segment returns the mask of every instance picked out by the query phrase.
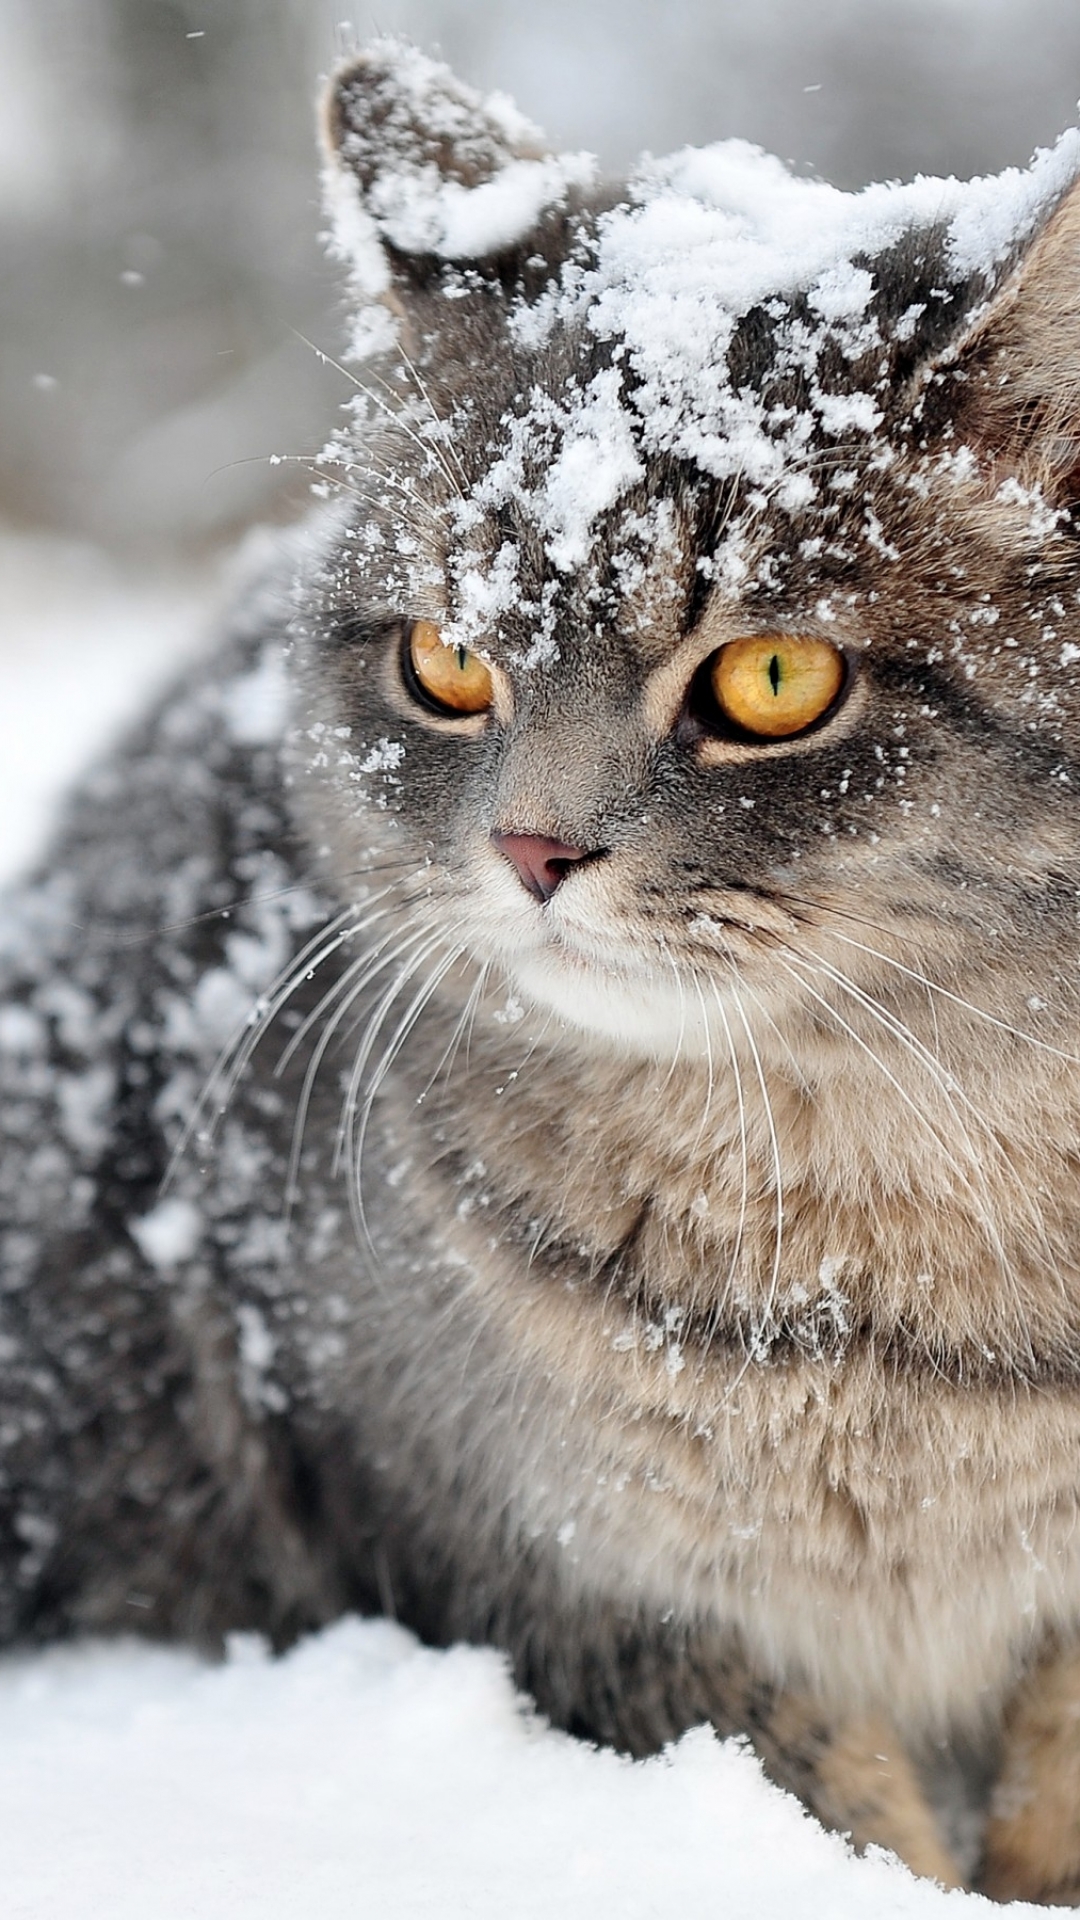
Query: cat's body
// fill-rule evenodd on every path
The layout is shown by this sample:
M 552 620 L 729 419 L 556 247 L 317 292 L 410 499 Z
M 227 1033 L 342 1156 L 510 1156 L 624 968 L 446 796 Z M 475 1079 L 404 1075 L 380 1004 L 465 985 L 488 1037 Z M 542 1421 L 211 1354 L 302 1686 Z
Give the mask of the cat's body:
M 946 1879 L 956 1875 L 914 1775 L 948 1741 L 1002 1769 L 984 1876 L 996 1892 L 1077 1893 L 1075 1657 L 1080 1629 L 1080 839 L 1076 819 L 1080 565 L 1070 509 L 1080 337 L 1069 303 L 1079 249 L 1071 148 L 1046 159 L 997 233 L 993 195 L 894 210 L 768 295 L 743 288 L 722 341 L 726 381 L 676 392 L 680 364 L 711 368 L 672 308 L 675 375 L 655 350 L 657 312 L 715 199 L 688 162 L 621 210 L 575 163 L 538 160 L 504 104 L 487 104 L 398 48 L 345 71 L 331 97 L 339 241 L 362 288 L 402 316 L 403 337 L 372 376 L 375 416 L 297 565 L 298 585 L 253 595 L 230 651 L 99 775 L 44 877 L 10 920 L 0 1025 L 5 1632 L 133 1627 L 204 1638 L 249 1625 L 281 1642 L 349 1606 L 388 1606 L 433 1638 L 492 1638 L 556 1720 L 644 1753 L 699 1719 L 751 1733 L 769 1766 L 830 1820 Z M 773 693 L 809 659 L 834 677 L 806 720 L 770 736 L 715 703 L 745 637 L 763 638 Z M 431 696 L 424 633 L 454 641 L 464 705 Z M 658 209 L 676 236 L 668 257 L 638 245 Z

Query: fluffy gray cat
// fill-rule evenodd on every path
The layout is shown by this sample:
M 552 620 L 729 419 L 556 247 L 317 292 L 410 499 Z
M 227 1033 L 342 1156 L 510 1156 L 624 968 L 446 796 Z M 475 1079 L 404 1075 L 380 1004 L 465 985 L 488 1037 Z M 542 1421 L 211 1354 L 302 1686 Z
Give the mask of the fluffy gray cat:
M 648 165 L 625 187 L 603 187 L 583 156 L 553 157 L 504 99 L 482 99 L 413 49 L 382 42 L 334 76 L 325 110 L 329 207 L 353 288 L 362 392 L 323 468 L 325 501 L 278 571 L 246 594 L 229 644 L 87 783 L 43 872 L 4 908 L 0 1018 L 0 1620 L 4 1637 L 137 1629 L 210 1643 L 241 1627 L 283 1643 L 350 1608 L 390 1610 L 432 1640 L 492 1640 L 553 1721 L 642 1755 L 700 1720 L 750 1735 L 767 1768 L 830 1823 L 952 1885 L 973 1877 L 995 1896 L 1080 1901 L 1080 831 L 1078 827 L 1080 142 L 1069 136 L 1023 175 L 836 194 L 737 143 Z M 978 1860 L 960 1855 L 948 1770 L 986 1788 Z

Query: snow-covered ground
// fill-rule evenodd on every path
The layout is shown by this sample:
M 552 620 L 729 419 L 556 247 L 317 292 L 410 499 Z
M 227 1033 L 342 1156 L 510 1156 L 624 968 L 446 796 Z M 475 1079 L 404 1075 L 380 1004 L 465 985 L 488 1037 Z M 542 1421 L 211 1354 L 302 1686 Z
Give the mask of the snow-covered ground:
M 278 1660 L 241 1638 L 223 1666 L 209 1666 L 187 1652 L 120 1643 L 0 1657 L 0 1913 L 4 1920 L 494 1920 L 860 1920 L 997 1910 L 973 1895 L 945 1894 L 882 1857 L 858 1859 L 763 1779 L 751 1753 L 697 1730 L 666 1757 L 634 1764 L 546 1729 L 515 1694 L 495 1653 L 466 1649 L 433 1653 L 391 1623 L 345 1621 Z M 213 584 L 129 584 L 92 551 L 0 536 L 7 619 L 0 658 L 0 866 L 7 872 L 40 853 L 60 788 L 200 640 L 214 595 Z
M 189 1655 L 130 1645 L 86 1647 L 9 1660 L 0 1667 L 0 1905 L 11 1920 L 361 1920 L 700 1920 L 874 1920 L 991 1909 L 989 1903 L 917 1883 L 884 1856 L 859 1860 L 763 1780 L 749 1753 L 698 1729 L 662 1758 L 634 1763 L 553 1732 L 531 1718 L 493 1653 L 466 1648 L 434 1653 L 388 1622 L 347 1620 L 277 1661 L 244 1637 L 223 1666 L 206 1667 Z

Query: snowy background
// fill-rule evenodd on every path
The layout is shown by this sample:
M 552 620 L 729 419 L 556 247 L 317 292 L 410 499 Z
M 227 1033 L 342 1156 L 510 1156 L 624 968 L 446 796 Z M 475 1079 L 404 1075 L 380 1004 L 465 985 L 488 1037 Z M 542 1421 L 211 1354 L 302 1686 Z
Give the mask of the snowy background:
M 326 0 L 0 0 L 0 661 L 0 873 L 37 857 L 62 788 L 210 631 L 227 582 L 227 546 L 253 518 L 286 519 L 302 505 L 302 482 L 270 456 L 320 447 L 343 391 L 297 335 L 336 347 L 335 283 L 319 255 L 310 127 L 313 81 L 348 41 Z M 465 1649 L 433 1654 L 391 1624 L 346 1622 L 277 1662 L 247 1639 L 217 1668 L 179 1652 L 133 1646 L 70 1648 L 0 1659 L 0 1907 L 6 1920 L 354 1920 L 403 1916 L 770 1920 L 991 1912 L 985 1902 L 918 1884 L 885 1859 L 856 1860 L 763 1781 L 751 1756 L 700 1731 L 663 1759 L 633 1765 L 545 1730 L 513 1694 L 496 1655 Z M 843 185 L 923 171 L 971 173 L 1022 160 L 1073 120 L 1080 86 L 1080 9 L 1073 0 L 762 0 L 544 0 L 382 0 L 375 17 L 355 16 L 356 38 L 398 26 L 441 48 L 468 79 L 509 89 L 560 145 L 593 147 L 613 169 L 637 152 L 740 133 Z

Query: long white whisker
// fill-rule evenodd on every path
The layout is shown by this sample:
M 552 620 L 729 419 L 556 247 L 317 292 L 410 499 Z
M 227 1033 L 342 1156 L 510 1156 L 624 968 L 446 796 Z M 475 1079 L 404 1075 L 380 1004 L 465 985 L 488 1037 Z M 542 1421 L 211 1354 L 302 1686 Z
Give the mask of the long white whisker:
M 383 487 L 392 488 L 419 509 L 420 518 L 411 518 L 399 508 L 395 509 L 402 519 L 419 531 L 427 532 L 438 517 L 438 509 L 395 471 L 385 464 L 380 464 L 378 455 L 366 446 L 363 466 L 349 448 L 332 446 L 317 454 L 277 454 L 273 456 L 274 464 L 295 465 L 343 491 L 374 505 L 386 505 Z M 372 484 L 366 488 L 356 480 L 357 474 L 362 479 L 371 474 Z M 247 464 L 236 462 L 229 466 Z
M 356 1166 L 356 1131 L 358 1098 L 367 1064 L 381 1028 L 395 1001 L 411 979 L 442 943 L 443 935 L 421 928 L 414 936 L 414 951 L 409 953 L 367 1019 L 362 1038 L 354 1056 L 342 1104 L 334 1150 L 333 1170 L 336 1175 L 345 1167 L 351 1170 Z M 348 1184 L 350 1209 L 358 1235 L 371 1247 L 371 1241 L 364 1216 L 362 1199 L 357 1180 L 350 1177 Z
M 685 999 L 682 978 L 679 967 L 662 936 L 658 935 L 658 943 L 661 951 L 671 970 L 677 989 L 679 1005 L 679 1031 L 667 1072 L 659 1090 L 658 1098 L 662 1098 L 671 1082 L 682 1054 L 686 1022 Z
M 427 927 L 414 928 L 382 962 L 379 970 L 405 958 L 394 978 L 386 988 L 366 1020 L 363 1038 L 354 1056 L 335 1141 L 333 1171 L 335 1175 L 341 1171 L 355 1117 L 354 1110 L 356 1097 L 365 1067 L 380 1027 L 395 999 L 416 969 L 439 944 L 441 936 Z M 335 1017 L 335 1026 L 340 1025 L 348 1009 L 343 1007 Z M 349 1009 L 355 1004 L 358 993 L 354 992 L 349 998 Z
M 384 940 L 373 952 L 365 952 L 351 966 L 320 1003 L 318 1012 L 322 1012 L 340 995 L 340 1003 L 324 1026 L 307 1064 L 295 1112 L 286 1185 L 286 1211 L 291 1210 L 297 1188 L 300 1160 L 308 1112 L 318 1074 L 329 1046 L 353 1007 L 374 978 L 408 951 L 409 947 L 425 936 L 426 928 L 413 928 L 387 953 L 388 940 Z
M 357 485 L 333 469 L 330 462 L 324 458 L 319 460 L 300 459 L 298 463 L 324 483 L 363 502 L 369 507 L 390 507 L 384 494 L 373 485 L 367 488 Z M 419 538 L 426 537 L 430 532 L 434 515 L 430 503 L 426 503 L 410 488 L 403 485 L 388 474 L 379 474 L 379 486 L 394 489 L 419 509 L 419 513 L 410 513 L 399 505 L 392 507 L 398 522 Z M 346 473 L 353 470 L 351 466 L 346 466 Z
M 367 1222 L 362 1183 L 363 1157 L 368 1127 L 376 1096 L 401 1046 L 443 978 L 465 950 L 458 944 L 432 971 L 402 1017 L 371 1078 L 358 1124 L 356 1113 L 357 1099 L 364 1072 L 382 1022 L 397 996 L 443 942 L 442 934 L 436 936 L 413 957 L 396 982 L 389 998 L 384 997 L 383 1008 L 378 1018 L 369 1025 L 351 1074 L 346 1106 L 348 1118 L 346 1141 L 347 1162 L 350 1172 L 350 1200 L 360 1233 L 373 1255 L 375 1250 Z
M 996 1223 L 996 1210 L 983 1162 L 957 1107 L 958 1101 L 970 1115 L 1013 1187 L 1014 1199 L 1033 1230 L 1038 1249 L 1060 1281 L 1058 1265 L 1041 1218 L 1022 1182 L 1015 1179 L 1011 1162 L 992 1125 L 942 1063 L 901 1020 L 826 961 L 807 961 L 800 955 L 790 955 L 797 965 L 828 977 L 916 1059 L 942 1093 L 967 1152 L 980 1200 L 979 1212 L 992 1247 L 1016 1299 L 1018 1313 L 1023 1313 L 1011 1268 Z M 923 1115 L 923 1121 L 939 1144 L 944 1145 L 940 1131 Z M 888 1068 L 873 1049 L 867 1050 L 885 1075 Z M 950 1162 L 970 1189 L 971 1181 L 954 1162 Z
M 992 1026 L 1072 1066 L 1080 1065 L 1080 1057 L 1058 1048 L 992 1014 L 914 968 L 870 945 L 830 927 L 830 936 L 864 953 L 903 974 L 923 987 L 927 992 L 947 1000 Z
M 741 1168 L 739 1216 L 725 1290 L 729 1293 L 734 1283 L 744 1242 L 749 1190 L 749 1160 L 745 1102 L 740 1065 L 729 1020 L 718 985 L 712 981 L 711 986 L 724 1032 L 731 1064 L 736 1095 L 739 1129 Z M 721 1311 L 718 1303 L 717 1314 Z
M 784 1214 L 782 1162 L 773 1112 L 759 1051 L 737 988 L 732 984 L 731 991 L 739 1018 L 747 1039 L 760 1089 L 765 1117 L 770 1139 L 776 1194 L 776 1217 L 774 1255 L 766 1301 L 766 1316 L 758 1335 L 759 1342 L 764 1334 L 774 1309 L 777 1296 L 782 1255 Z
M 441 418 L 432 401 L 429 391 L 413 361 L 399 342 L 398 347 L 399 355 L 429 412 L 433 425 L 444 432 L 446 424 Z M 448 439 L 446 443 L 449 454 L 453 460 L 463 486 L 468 488 L 468 478 L 463 464 L 452 441 Z
M 780 958 L 780 965 L 801 988 L 875 1065 L 920 1125 L 943 1150 L 954 1172 L 966 1179 L 963 1167 L 952 1156 L 938 1128 L 913 1099 L 897 1078 L 871 1046 L 830 1002 L 812 986 L 806 976 L 811 967 L 816 968 L 816 963 L 804 963 L 800 957 L 792 956 L 791 962 Z
M 482 965 L 472 988 L 447 1044 L 429 1079 L 417 1097 L 417 1105 L 423 1103 L 445 1067 L 448 1077 L 461 1040 L 467 1029 L 471 1028 L 479 1002 L 491 970 L 491 961 L 486 961 Z
M 744 976 L 739 975 L 740 990 L 750 998 L 762 1019 L 771 1030 L 791 1063 L 795 1082 L 803 1093 L 809 1095 L 812 1090 L 808 1082 L 804 1068 L 795 1053 L 787 1036 L 769 1012 L 762 998 L 750 985 Z
M 708 1122 L 714 1094 L 714 1065 L 710 1025 L 703 992 L 697 976 L 693 973 L 692 978 L 695 992 L 700 1006 L 706 1056 L 707 1076 L 706 1098 L 701 1118 L 693 1143 L 695 1148 L 700 1141 Z
M 520 1080 L 526 1069 L 532 1062 L 547 1039 L 555 1020 L 555 1013 L 549 1008 L 545 1013 L 542 1026 L 535 1032 L 526 1052 L 517 1067 L 512 1070 L 515 1082 Z M 466 1038 L 466 1059 L 468 1063 L 471 1026 L 470 1033 Z
M 785 949 L 793 963 L 830 979 L 845 993 L 865 1009 L 873 1019 L 917 1057 L 931 1075 L 955 1111 L 955 1097 L 959 1098 L 973 1118 L 986 1133 L 996 1150 L 1000 1150 L 990 1122 L 974 1104 L 937 1054 L 927 1047 L 901 1018 L 830 963 L 817 956 L 811 961 L 785 944 Z
M 833 1021 L 875 1065 L 920 1125 L 934 1141 L 949 1166 L 974 1197 L 978 1186 L 982 1190 L 979 1214 L 989 1242 L 999 1261 L 1003 1274 L 1011 1279 L 1011 1268 L 991 1208 L 986 1203 L 985 1173 L 966 1133 L 961 1127 L 969 1155 L 969 1170 L 958 1161 L 940 1131 L 913 1099 L 877 1053 L 827 999 L 810 984 L 804 972 L 782 960 L 780 964 L 801 987 L 803 991 L 819 1005 Z M 973 1170 L 977 1179 L 973 1186 L 971 1175 Z
M 173 1151 L 162 1182 L 163 1191 L 168 1189 L 193 1139 L 203 1134 L 210 1102 L 218 1103 L 211 1130 L 220 1122 L 255 1049 L 291 997 L 349 937 L 361 908 L 352 903 L 318 931 L 275 977 L 268 988 L 256 997 L 244 1022 L 236 1028 L 215 1059 Z
M 458 460 L 460 476 L 453 471 L 439 442 L 425 438 L 423 433 L 411 428 L 401 412 L 402 397 L 392 385 L 368 367 L 368 378 L 376 381 L 390 397 L 390 405 L 384 409 L 392 420 L 395 428 L 402 428 L 428 456 L 433 455 L 445 478 L 460 498 L 464 498 L 466 478 Z M 435 428 L 442 433 L 443 425 L 407 356 L 399 347 L 399 355 L 416 382 Z M 378 396 L 372 393 L 366 382 L 358 380 L 357 385 L 379 405 Z
M 364 1106 L 356 1138 L 356 1176 L 359 1181 L 366 1131 L 375 1100 L 382 1085 L 401 1048 L 422 1012 L 441 982 L 466 951 L 462 944 L 453 947 L 430 973 L 419 991 L 408 1005 L 369 1080 Z
M 394 937 L 397 927 L 372 949 L 366 948 L 337 979 L 293 1033 L 276 1062 L 273 1071 L 275 1077 L 281 1077 L 313 1027 L 318 1024 L 334 1001 L 352 981 L 358 968 L 362 968 L 384 948 L 387 940 Z M 355 930 L 366 932 L 371 925 L 393 913 L 394 909 L 391 905 L 358 925 Z
M 297 329 L 292 328 L 294 335 L 315 354 L 324 365 L 331 366 L 369 399 L 391 422 L 395 430 L 399 431 L 416 445 L 428 461 L 433 457 L 459 498 L 464 498 L 463 488 L 445 460 L 437 446 L 425 441 L 408 423 L 403 416 L 400 398 L 387 383 L 369 371 L 393 398 L 393 404 L 374 392 L 369 384 L 318 346 Z

